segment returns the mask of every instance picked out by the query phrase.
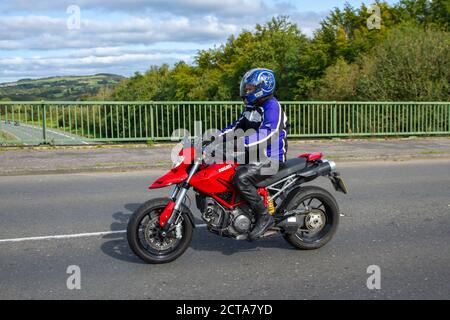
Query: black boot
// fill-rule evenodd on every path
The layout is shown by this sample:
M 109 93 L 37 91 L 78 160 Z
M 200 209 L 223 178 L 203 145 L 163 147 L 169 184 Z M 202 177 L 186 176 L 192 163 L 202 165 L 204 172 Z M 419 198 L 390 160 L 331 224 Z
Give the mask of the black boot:
M 256 239 L 262 236 L 268 229 L 274 225 L 274 218 L 270 215 L 265 207 L 264 206 L 264 210 L 260 211 L 257 216 L 257 222 L 249 236 L 250 236 L 250 239 Z

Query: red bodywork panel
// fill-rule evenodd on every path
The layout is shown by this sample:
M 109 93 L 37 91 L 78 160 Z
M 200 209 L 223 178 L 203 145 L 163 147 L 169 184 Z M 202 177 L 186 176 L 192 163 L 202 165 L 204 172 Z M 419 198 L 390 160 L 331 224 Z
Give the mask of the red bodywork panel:
M 191 185 L 200 192 L 210 196 L 226 208 L 230 209 L 240 205 L 244 202 L 242 201 L 236 202 L 238 193 L 233 184 L 232 183 L 232 178 L 235 173 L 235 170 L 238 165 L 233 163 L 234 164 L 213 164 L 195 174 L 190 181 L 190 185 Z M 258 192 L 264 199 L 264 205 L 267 206 L 267 198 L 268 194 L 266 188 L 259 188 Z M 226 192 L 231 193 L 231 200 L 228 202 L 221 198 L 219 195 Z
M 187 179 L 188 175 L 186 171 L 187 166 L 184 166 L 184 164 L 182 164 L 176 168 L 171 169 L 168 173 L 161 177 L 156 180 L 153 184 L 149 186 L 149 189 L 161 188 L 164 187 L 179 183 Z
M 195 148 L 184 148 L 179 152 L 178 156 L 184 156 L 184 159 L 182 163 L 176 167 L 171 169 L 167 174 L 163 176 L 156 180 L 153 184 L 149 186 L 149 189 L 161 188 L 164 187 L 169 186 L 173 184 L 177 184 L 185 180 L 188 176 L 186 170 L 192 162 L 195 154 Z
M 191 177 L 190 184 L 197 191 L 213 198 L 223 206 L 230 209 L 240 205 L 245 201 L 236 202 L 238 193 L 232 183 L 232 178 L 238 165 L 234 163 L 224 164 L 212 164 L 208 166 L 201 166 L 199 171 Z M 151 189 L 158 188 L 180 183 L 186 180 L 188 176 L 187 170 L 192 160 L 193 155 L 193 148 L 188 148 L 181 150 L 179 155 L 185 154 L 185 160 L 177 167 L 172 169 L 165 175 L 156 180 L 149 188 Z M 160 217 L 160 224 L 163 226 L 172 213 L 174 205 L 172 200 L 164 210 Z M 259 188 L 258 193 L 263 197 L 265 206 L 267 206 L 268 193 L 266 188 Z M 231 193 L 229 201 L 222 199 L 220 195 L 224 193 Z
M 312 153 L 308 153 L 302 154 L 297 157 L 302 158 L 307 158 L 308 161 L 315 161 L 321 159 L 323 157 L 323 153 L 321 152 L 316 152 Z
M 198 190 L 203 193 L 209 194 L 210 193 L 216 193 L 231 192 L 233 189 L 231 182 L 231 180 L 235 172 L 236 164 L 212 164 L 205 168 L 201 170 L 195 174 L 190 181 L 190 185 L 191 185 Z

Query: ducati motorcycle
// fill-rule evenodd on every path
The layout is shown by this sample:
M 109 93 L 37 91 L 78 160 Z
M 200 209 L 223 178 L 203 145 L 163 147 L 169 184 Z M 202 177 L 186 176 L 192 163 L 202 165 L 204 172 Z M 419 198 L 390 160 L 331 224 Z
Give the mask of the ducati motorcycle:
M 233 238 L 237 240 L 250 240 L 248 236 L 256 222 L 255 218 L 248 204 L 241 198 L 231 181 L 238 163 L 217 163 L 207 164 L 203 155 L 202 148 L 194 145 L 191 140 L 185 140 L 176 162 L 169 172 L 152 183 L 148 188 L 153 189 L 174 186 L 169 197 L 152 199 L 144 203 L 132 214 L 127 227 L 127 240 L 133 252 L 145 262 L 155 264 L 170 262 L 182 255 L 190 245 L 195 226 L 193 214 L 190 207 L 186 204 L 187 192 L 192 188 L 195 194 L 195 202 L 208 231 L 220 236 Z M 275 222 L 274 226 L 268 229 L 258 240 L 281 235 L 288 243 L 297 248 L 307 250 L 320 248 L 332 239 L 338 226 L 340 213 L 337 201 L 327 190 L 317 186 L 303 185 L 321 176 L 329 178 L 335 190 L 347 194 L 347 188 L 343 179 L 337 171 L 335 162 L 323 159 L 323 153 L 308 153 L 288 160 L 280 164 L 277 173 L 256 184 L 258 191 Z

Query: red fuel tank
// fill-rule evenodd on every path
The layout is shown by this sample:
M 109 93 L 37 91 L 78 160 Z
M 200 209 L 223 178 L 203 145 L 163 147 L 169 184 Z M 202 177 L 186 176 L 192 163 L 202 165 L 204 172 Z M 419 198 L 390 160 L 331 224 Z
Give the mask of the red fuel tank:
M 190 181 L 190 185 L 202 192 L 207 194 L 214 193 L 220 193 L 225 192 L 232 191 L 231 184 L 231 179 L 235 172 L 236 164 L 213 164 L 200 171 L 193 176 Z

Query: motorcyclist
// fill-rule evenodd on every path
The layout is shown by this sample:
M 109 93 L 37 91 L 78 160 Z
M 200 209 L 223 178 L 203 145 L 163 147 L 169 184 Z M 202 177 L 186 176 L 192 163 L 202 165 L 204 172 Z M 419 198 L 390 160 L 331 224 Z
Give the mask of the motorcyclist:
M 286 157 L 287 145 L 286 132 L 287 118 L 280 104 L 274 96 L 276 83 L 274 72 L 268 69 L 260 68 L 254 68 L 245 73 L 240 84 L 240 95 L 246 105 L 238 119 L 221 131 L 220 135 L 226 139 L 227 135 L 235 133 L 239 129 L 244 130 L 244 135 L 241 140 L 245 147 L 245 162 L 237 167 L 232 180 L 241 195 L 248 203 L 255 215 L 256 223 L 250 234 L 250 239 L 256 239 L 263 235 L 274 223 L 274 219 L 269 213 L 255 185 L 269 176 L 261 172 L 262 168 L 270 166 L 270 161 L 284 162 Z M 250 133 L 245 134 L 247 130 L 254 130 Z

